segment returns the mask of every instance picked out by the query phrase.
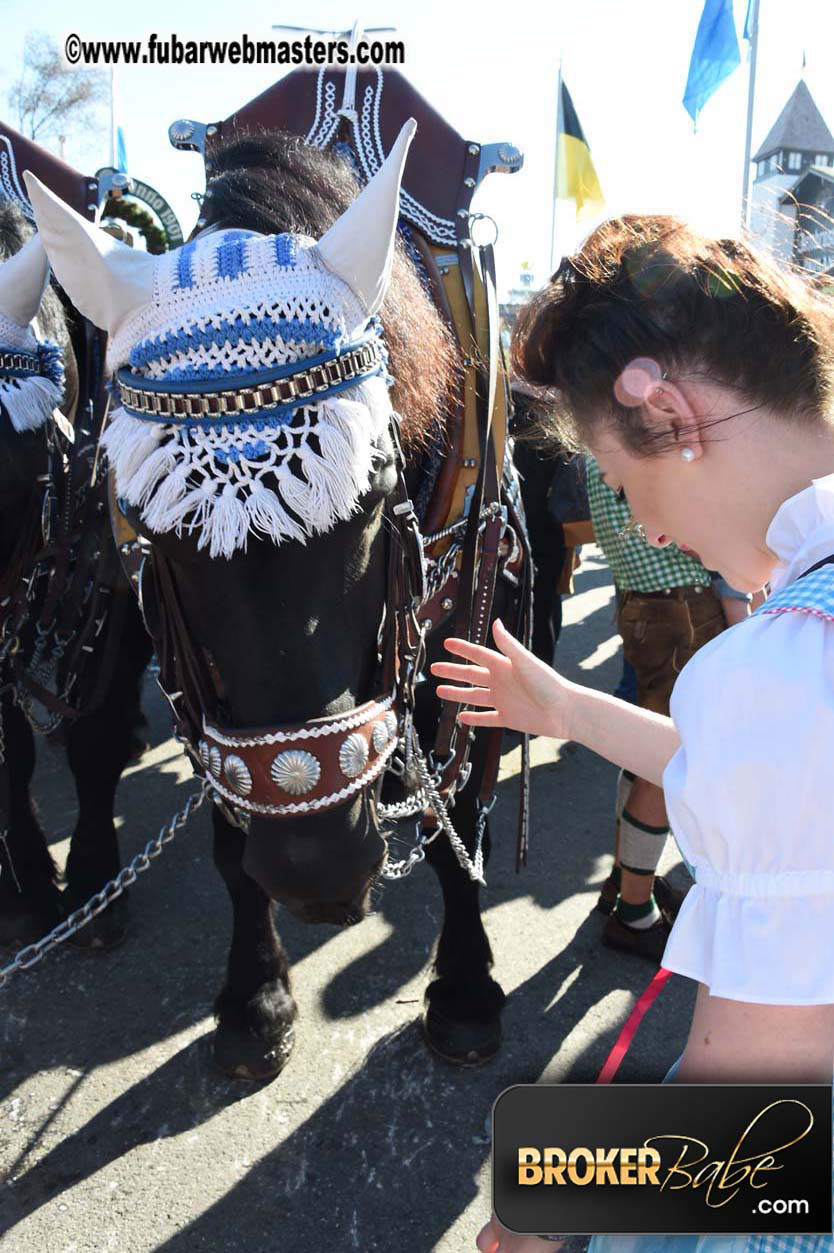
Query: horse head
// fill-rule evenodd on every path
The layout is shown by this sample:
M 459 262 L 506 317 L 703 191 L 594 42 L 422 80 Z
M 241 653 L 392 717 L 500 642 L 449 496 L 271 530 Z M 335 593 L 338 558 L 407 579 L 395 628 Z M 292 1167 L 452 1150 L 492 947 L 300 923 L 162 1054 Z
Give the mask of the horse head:
M 411 446 L 442 411 L 452 355 L 446 332 L 396 240 L 401 174 L 415 124 L 407 123 L 384 164 L 355 200 L 353 179 L 341 161 L 289 139 L 238 140 L 237 155 L 209 188 L 204 230 L 179 249 L 156 258 L 131 250 L 84 220 L 27 175 L 38 225 L 56 275 L 78 310 L 109 333 L 108 366 L 117 376 L 113 413 L 103 440 L 122 506 L 153 552 L 142 582 L 147 623 L 164 655 L 160 658 L 179 725 L 224 812 L 246 830 L 243 866 L 262 888 L 306 921 L 353 922 L 361 917 L 387 850 L 376 807 L 381 776 L 397 742 L 389 641 L 393 629 L 388 584 L 386 505 L 400 482 L 397 452 L 400 433 Z M 249 171 L 261 148 L 283 144 L 284 170 L 269 176 Z M 402 428 L 391 401 L 415 410 Z

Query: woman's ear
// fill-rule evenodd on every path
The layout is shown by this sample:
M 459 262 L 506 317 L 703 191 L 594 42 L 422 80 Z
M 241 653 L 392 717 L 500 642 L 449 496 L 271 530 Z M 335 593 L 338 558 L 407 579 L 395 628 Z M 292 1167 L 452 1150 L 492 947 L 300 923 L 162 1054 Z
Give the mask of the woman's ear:
M 676 382 L 661 378 L 646 393 L 643 403 L 643 412 L 647 427 L 660 439 L 663 435 L 665 444 L 668 438 L 674 440 L 674 447 L 668 451 L 679 452 L 685 448 L 691 450 L 692 456 L 687 455 L 686 460 L 692 461 L 702 457 L 704 449 L 698 413 L 688 395 Z

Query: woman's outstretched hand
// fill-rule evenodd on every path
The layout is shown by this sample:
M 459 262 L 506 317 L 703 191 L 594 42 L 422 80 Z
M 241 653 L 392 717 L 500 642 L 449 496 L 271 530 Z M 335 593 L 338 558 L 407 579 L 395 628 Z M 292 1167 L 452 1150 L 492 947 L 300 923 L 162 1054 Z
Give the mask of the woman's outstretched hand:
M 570 719 L 576 688 L 523 647 L 497 619 L 493 625 L 493 637 L 498 651 L 454 638 L 445 640 L 446 650 L 473 663 L 469 665 L 450 662 L 436 662 L 430 669 L 436 677 L 456 681 L 467 686 L 439 685 L 436 692 L 440 698 L 478 707 L 461 711 L 458 716 L 461 723 L 473 726 L 496 726 L 563 739 L 571 738 Z

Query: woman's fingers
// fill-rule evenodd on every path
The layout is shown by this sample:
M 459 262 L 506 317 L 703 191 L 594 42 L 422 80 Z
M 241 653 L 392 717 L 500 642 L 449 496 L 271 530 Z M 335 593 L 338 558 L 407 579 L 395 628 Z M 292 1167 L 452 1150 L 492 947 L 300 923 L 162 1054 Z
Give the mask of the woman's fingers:
M 497 1253 L 500 1245 L 500 1238 L 495 1230 L 492 1219 L 482 1229 L 477 1238 L 476 1243 L 477 1249 L 484 1253 Z
M 494 650 L 454 637 L 449 637 L 444 642 L 444 648 L 453 654 L 461 656 L 475 662 L 480 665 L 488 667 L 490 663 L 496 661 L 496 655 Z
M 437 677 L 456 680 L 479 686 L 483 686 L 491 680 L 490 672 L 486 668 L 478 666 L 467 666 L 450 662 L 436 662 L 431 665 L 431 673 Z
M 509 659 L 520 656 L 528 656 L 528 651 L 506 628 L 500 619 L 494 619 L 492 630 L 493 638 L 500 652 Z
M 471 726 L 486 726 L 490 727 L 495 726 L 499 727 L 507 725 L 501 714 L 494 710 L 482 711 L 477 711 L 461 710 L 456 717 L 459 723 Z
M 449 685 L 439 685 L 436 689 L 436 695 L 441 699 L 466 704 L 491 707 L 495 705 L 494 697 L 490 689 L 480 688 L 457 687 Z

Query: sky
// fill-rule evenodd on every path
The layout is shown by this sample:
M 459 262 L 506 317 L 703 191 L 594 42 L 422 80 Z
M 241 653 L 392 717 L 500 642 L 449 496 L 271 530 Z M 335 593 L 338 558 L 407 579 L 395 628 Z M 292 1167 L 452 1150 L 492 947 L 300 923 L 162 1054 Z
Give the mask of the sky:
M 747 0 L 733 0 L 743 63 L 705 106 L 696 133 L 681 101 L 703 0 L 488 0 L 460 5 L 447 0 L 375 0 L 360 15 L 368 25 L 392 25 L 405 44 L 404 74 L 466 140 L 513 143 L 525 152 L 525 167 L 516 174 L 491 174 L 478 191 L 473 208 L 493 215 L 498 227 L 497 261 L 500 291 L 516 286 L 524 262 L 541 285 L 549 273 L 557 69 L 560 61 L 606 197 L 604 216 L 626 211 L 676 212 L 715 232 L 733 232 L 739 224 L 748 84 L 747 44 L 740 40 Z M 129 7 L 87 0 L 74 18 L 65 0 L 3 0 L 3 39 L 0 48 L 0 116 L 16 125 L 5 95 L 19 73 L 24 38 L 30 29 L 45 32 L 61 44 L 71 31 L 85 38 L 131 39 L 175 33 L 182 39 L 287 37 L 270 29 L 273 22 L 347 29 L 358 13 L 341 2 L 232 4 L 227 0 L 183 0 L 176 6 L 156 0 Z M 173 206 L 187 235 L 198 213 L 190 193 L 204 189 L 200 157 L 171 149 L 166 128 L 178 117 L 218 121 L 268 87 L 281 73 L 270 67 L 213 67 L 129 66 L 119 69 L 119 98 L 130 172 L 154 186 Z M 834 34 L 834 4 L 829 0 L 760 0 L 760 32 L 753 132 L 754 153 L 803 73 L 823 116 L 834 131 L 834 76 L 830 71 Z M 103 116 L 101 127 L 70 138 L 65 157 L 85 174 L 109 162 L 109 120 Z M 573 251 L 600 216 L 577 223 L 572 203 L 559 204 L 556 255 Z

